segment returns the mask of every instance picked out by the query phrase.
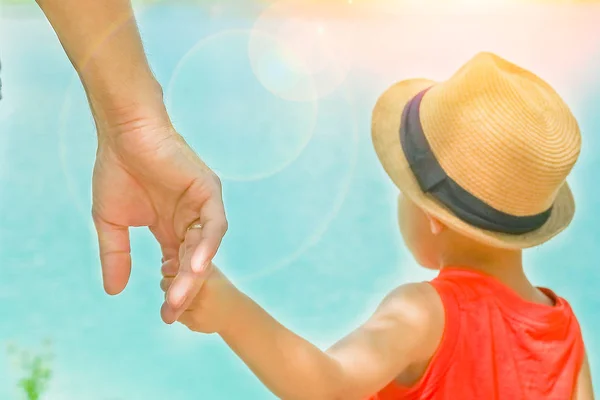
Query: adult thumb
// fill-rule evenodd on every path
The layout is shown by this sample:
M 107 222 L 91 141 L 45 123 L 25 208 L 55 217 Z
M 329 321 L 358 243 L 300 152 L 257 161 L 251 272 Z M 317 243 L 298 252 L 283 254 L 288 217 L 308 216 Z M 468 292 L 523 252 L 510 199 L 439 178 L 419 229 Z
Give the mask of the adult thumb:
M 131 268 L 131 262 L 129 232 L 128 227 L 112 224 L 99 217 L 94 217 L 94 222 L 98 236 L 100 259 L 102 267 L 102 273 L 105 292 L 111 295 L 116 295 L 123 291 L 127 284 L 130 276 Z

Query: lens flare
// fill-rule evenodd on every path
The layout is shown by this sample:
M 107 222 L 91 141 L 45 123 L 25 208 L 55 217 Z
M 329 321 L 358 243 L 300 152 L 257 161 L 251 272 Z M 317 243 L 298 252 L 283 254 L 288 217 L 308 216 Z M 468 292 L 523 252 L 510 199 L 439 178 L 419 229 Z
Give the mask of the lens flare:
M 179 62 L 166 89 L 166 99 L 169 110 L 176 127 L 183 134 L 190 145 L 200 152 L 203 158 L 223 179 L 242 181 L 263 179 L 284 169 L 299 156 L 312 137 L 317 115 L 317 104 L 313 102 L 297 103 L 275 96 L 260 84 L 252 72 L 246 51 L 251 33 L 247 31 L 240 30 L 219 33 L 202 40 L 193 47 Z M 264 34 L 253 33 L 254 39 L 273 47 L 277 47 L 276 40 Z M 268 71 L 270 79 L 277 80 L 281 71 L 274 68 Z
M 350 68 L 349 57 L 349 42 L 340 40 L 343 30 L 336 20 L 328 18 L 332 11 L 331 6 L 319 2 L 294 0 L 283 0 L 275 3 L 266 9 L 255 22 L 249 48 L 250 57 L 253 69 L 257 77 L 268 90 L 285 99 L 297 101 L 309 101 L 326 96 L 338 88 L 344 81 Z M 261 38 L 264 33 L 277 38 L 277 43 L 265 43 Z M 340 12 L 349 5 L 343 3 L 338 6 Z M 273 75 L 272 70 L 278 70 L 277 76 Z

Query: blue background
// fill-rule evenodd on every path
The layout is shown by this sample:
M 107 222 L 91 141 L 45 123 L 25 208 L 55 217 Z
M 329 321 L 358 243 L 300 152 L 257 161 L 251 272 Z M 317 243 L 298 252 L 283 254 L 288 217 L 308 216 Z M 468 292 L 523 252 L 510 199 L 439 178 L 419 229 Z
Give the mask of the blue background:
M 347 68 L 335 88 L 307 101 L 287 100 L 267 90 L 256 75 L 247 50 L 253 25 L 264 5 L 247 3 L 243 11 L 227 12 L 228 3 L 221 3 L 223 8 L 178 5 L 145 7 L 137 13 L 152 67 L 167 90 L 167 102 L 177 128 L 210 166 L 223 176 L 225 201 L 231 228 L 215 261 L 234 281 L 288 327 L 321 346 L 327 346 L 362 322 L 388 290 L 403 282 L 432 278 L 432 274 L 417 267 L 402 245 L 396 222 L 396 191 L 379 166 L 370 141 L 370 112 L 379 93 L 400 76 L 378 74 L 361 67 Z M 159 250 L 148 231 L 136 228 L 132 233 L 134 267 L 130 284 L 122 295 L 110 298 L 102 290 L 96 239 L 89 214 L 91 178 L 96 143 L 95 132 L 83 90 L 51 27 L 35 7 L 3 7 L 0 19 L 0 51 L 4 99 L 0 103 L 0 344 L 36 349 L 45 338 L 53 341 L 53 378 L 44 399 L 146 399 L 263 399 L 273 397 L 217 337 L 196 335 L 179 326 L 166 326 L 160 321 Z M 595 186 L 599 163 L 597 54 L 592 52 L 586 63 L 569 72 L 590 77 L 571 97 L 584 134 L 584 149 L 571 181 L 579 206 L 576 219 L 568 231 L 550 243 L 526 253 L 529 275 L 536 284 L 550 287 L 569 300 L 578 315 L 586 337 L 595 380 L 600 380 L 600 346 L 594 334 L 600 327 L 597 253 L 600 192 Z M 3 349 L 0 353 L 0 399 L 16 399 L 15 385 L 20 373 Z

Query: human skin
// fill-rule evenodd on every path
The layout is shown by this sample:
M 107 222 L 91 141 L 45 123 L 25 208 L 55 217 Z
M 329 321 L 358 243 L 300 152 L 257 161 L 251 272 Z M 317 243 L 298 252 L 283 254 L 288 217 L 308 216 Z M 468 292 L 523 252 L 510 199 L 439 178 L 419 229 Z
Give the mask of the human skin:
M 129 0 L 36 0 L 49 20 L 83 84 L 97 129 L 98 145 L 93 175 L 93 195 L 92 216 L 97 230 L 105 291 L 112 295 L 120 293 L 127 285 L 131 269 L 129 227 L 148 226 L 161 247 L 163 259 L 178 258 L 181 267 L 161 310 L 162 319 L 170 324 L 180 316 L 203 284 L 199 274 L 212 260 L 227 229 L 219 179 L 198 157 L 172 125 L 163 101 L 162 89 L 152 73 L 144 51 L 132 8 Z M 203 224 L 201 240 L 191 246 L 186 244 L 187 227 L 196 222 Z

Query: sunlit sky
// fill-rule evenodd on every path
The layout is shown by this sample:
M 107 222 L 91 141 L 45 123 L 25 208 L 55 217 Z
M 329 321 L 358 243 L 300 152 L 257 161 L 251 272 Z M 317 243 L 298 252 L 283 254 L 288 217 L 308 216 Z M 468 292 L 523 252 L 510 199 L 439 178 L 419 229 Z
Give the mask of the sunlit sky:
M 399 77 L 421 76 L 436 79 L 446 79 L 467 59 L 479 51 L 492 51 L 541 75 L 568 96 L 568 89 L 584 76 L 573 72 L 580 66 L 586 65 L 600 46 L 600 25 L 597 18 L 600 5 L 573 6 L 569 7 L 534 4 L 491 7 L 488 2 L 478 2 L 480 7 L 429 7 L 407 8 L 390 1 L 361 2 L 350 5 L 333 1 L 318 2 L 285 1 L 275 3 L 264 10 L 253 25 L 253 31 L 276 37 L 287 56 L 287 66 L 301 64 L 308 76 L 330 71 L 329 76 L 322 81 L 322 85 L 332 85 L 349 69 L 365 70 L 382 76 Z M 256 73 L 267 87 L 268 72 Z M 258 52 L 271 51 L 274 46 L 263 45 Z M 451 5 L 456 2 L 431 1 L 431 3 Z

